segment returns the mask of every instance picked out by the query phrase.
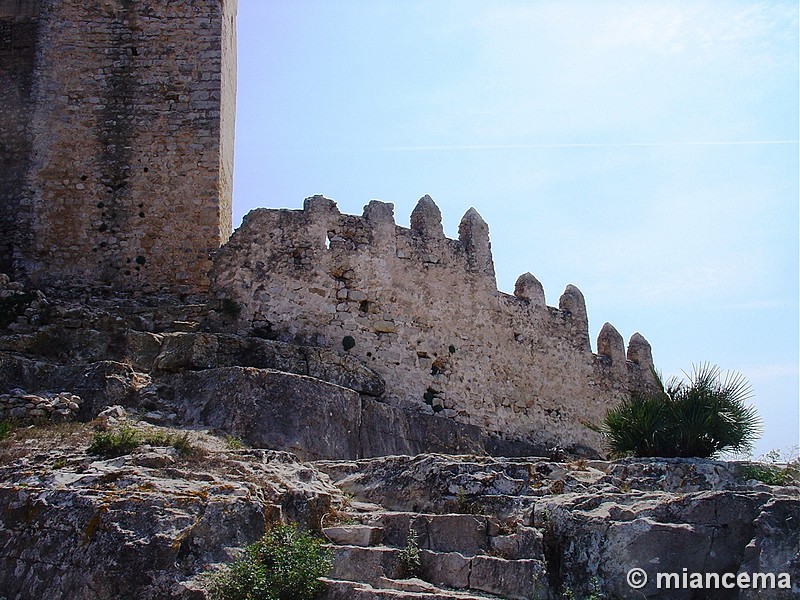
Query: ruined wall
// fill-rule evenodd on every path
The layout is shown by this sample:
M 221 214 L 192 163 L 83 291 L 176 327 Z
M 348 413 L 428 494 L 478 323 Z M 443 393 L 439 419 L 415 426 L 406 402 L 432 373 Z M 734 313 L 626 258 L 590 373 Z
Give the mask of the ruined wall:
M 108 285 L 118 290 L 197 291 L 206 287 L 211 253 L 230 236 L 235 88 L 235 0 L 185 0 L 177 3 L 148 0 L 42 0 L 38 2 L 4 2 L 19 14 L 1 13 L 4 56 L 13 51 L 16 63 L 0 67 L 0 76 L 12 86 L 2 97 L 2 159 L 16 164 L 16 170 L 4 170 L 2 208 L 4 230 L 9 228 L 11 213 L 15 230 L 14 269 L 36 285 Z M 12 41 L 10 50 L 5 40 L 10 29 Z
M 626 355 L 621 336 L 608 324 L 598 338 L 598 356 L 591 352 L 584 298 L 575 286 L 568 286 L 556 308 L 546 306 L 542 286 L 530 273 L 519 277 L 514 296 L 497 291 L 487 225 L 472 208 L 461 221 L 458 241 L 444 237 L 439 210 L 428 196 L 421 200 L 411 217 L 411 230 L 394 225 L 393 205 L 371 201 L 361 217 L 339 214 L 334 202 L 322 197 L 307 198 L 303 211 L 260 209 L 252 211 L 216 257 L 211 286 L 223 309 L 238 304 L 238 326 L 262 336 L 349 350 L 386 379 L 388 401 L 419 408 L 511 438 L 549 445 L 586 444 L 597 448 L 599 440 L 582 422 L 599 423 L 607 408 L 629 394 L 632 389 L 652 385 L 650 345 L 638 334 L 633 336 Z

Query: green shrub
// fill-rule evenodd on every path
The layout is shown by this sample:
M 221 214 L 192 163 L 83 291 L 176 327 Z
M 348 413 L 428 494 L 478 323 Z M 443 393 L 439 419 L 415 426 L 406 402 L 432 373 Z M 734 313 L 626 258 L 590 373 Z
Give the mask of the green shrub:
M 768 485 L 781 486 L 795 485 L 800 484 L 800 466 L 796 465 L 789 465 L 785 467 L 781 467 L 776 465 L 760 464 L 747 464 L 742 469 L 742 477 L 746 480 L 756 480 Z
M 183 456 L 190 456 L 198 450 L 192 445 L 188 432 L 180 435 L 155 430 L 151 431 L 139 431 L 124 423 L 117 430 L 99 431 L 94 432 L 93 440 L 88 449 L 88 453 L 108 458 L 112 458 L 128 454 L 144 444 L 157 447 L 173 447 Z
M 414 577 L 420 577 L 422 570 L 422 566 L 419 547 L 416 539 L 417 535 L 416 531 L 412 528 L 410 528 L 405 547 L 399 553 L 400 566 L 404 576 L 409 578 Z
M 310 600 L 319 596 L 324 589 L 324 585 L 317 579 L 328 574 L 331 564 L 330 551 L 323 546 L 321 541 L 307 533 L 299 531 L 295 525 L 278 525 L 273 527 L 257 542 L 246 547 L 242 558 L 211 578 L 210 597 L 214 600 Z
M 665 387 L 660 380 L 661 392 L 649 395 L 636 394 L 607 412 L 603 425 L 598 430 L 604 435 L 609 452 L 614 456 L 665 457 L 712 457 L 724 451 L 747 453 L 761 433 L 761 422 L 755 408 L 744 403 L 753 395 L 750 386 L 742 375 L 731 372 L 722 380 L 719 367 L 704 364 L 694 368 L 688 382 L 672 378 Z
M 0 421 L 0 441 L 5 439 L 10 436 L 14 429 L 15 425 L 13 421 L 9 419 L 10 420 L 4 420 Z
M 237 437 L 230 435 L 226 435 L 224 439 L 227 449 L 232 450 L 238 450 L 243 448 L 243 443 L 241 439 Z
M 93 440 L 88 449 L 88 453 L 108 458 L 112 458 L 128 454 L 141 445 L 142 441 L 140 434 L 134 429 L 127 425 L 122 425 L 119 429 L 106 431 L 96 431 L 93 436 Z

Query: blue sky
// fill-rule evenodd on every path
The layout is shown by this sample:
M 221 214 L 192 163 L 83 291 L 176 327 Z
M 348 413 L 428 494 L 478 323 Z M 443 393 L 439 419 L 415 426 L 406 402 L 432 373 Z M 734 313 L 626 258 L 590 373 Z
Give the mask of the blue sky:
M 234 223 L 256 206 L 300 208 L 305 197 L 319 193 L 336 200 L 341 211 L 359 215 L 371 198 L 394 203 L 397 223 L 405 225 L 418 198 L 429 193 L 442 209 L 446 233 L 454 238 L 462 213 L 474 206 L 489 223 L 499 289 L 510 292 L 518 275 L 529 270 L 544 284 L 548 304 L 555 306 L 567 283 L 577 284 L 586 297 L 592 340 L 608 320 L 627 338 L 638 330 L 652 343 L 656 365 L 667 376 L 678 375 L 705 360 L 746 375 L 767 431 L 755 454 L 798 445 L 800 422 L 798 379 L 798 163 L 798 6 L 797 2 L 670 1 L 328 0 L 239 0 L 239 74 L 234 202 Z

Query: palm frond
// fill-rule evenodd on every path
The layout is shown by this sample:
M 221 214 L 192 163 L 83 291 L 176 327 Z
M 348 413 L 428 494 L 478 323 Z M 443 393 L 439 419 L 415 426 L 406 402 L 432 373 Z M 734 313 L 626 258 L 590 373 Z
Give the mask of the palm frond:
M 674 377 L 664 384 L 660 373 L 653 371 L 662 392 L 648 395 L 636 394 L 616 407 L 609 410 L 599 431 L 605 436 L 608 452 L 614 456 L 711 457 L 723 452 L 747 452 L 762 433 L 761 421 L 754 407 L 745 403 L 752 397 L 752 389 L 744 376 L 734 372 L 727 373 L 723 380 L 720 367 L 707 363 L 693 366 L 691 374 L 684 373 L 685 381 Z

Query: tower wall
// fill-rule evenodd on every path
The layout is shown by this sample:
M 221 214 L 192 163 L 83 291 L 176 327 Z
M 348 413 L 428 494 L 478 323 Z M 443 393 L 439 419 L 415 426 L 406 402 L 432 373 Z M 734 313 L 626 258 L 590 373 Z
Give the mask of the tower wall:
M 31 142 L 30 121 L 32 113 L 31 93 L 38 26 L 39 0 L 33 1 L 0 1 L 0 272 L 12 273 L 13 253 L 20 233 L 18 220 L 25 181 L 25 176 L 31 155 Z
M 17 15 L 1 14 L 4 29 L 19 33 L 17 68 L 3 66 L 2 76 L 11 81 L 13 97 L 2 100 L 15 108 L 22 131 L 2 121 L 3 154 L 17 166 L 4 175 L 3 228 L 14 222 L 13 263 L 15 272 L 37 286 L 108 286 L 115 290 L 195 292 L 206 288 L 211 253 L 230 237 L 235 95 L 235 0 L 185 0 L 178 2 L 147 0 L 45 0 L 9 3 L 20 7 Z

